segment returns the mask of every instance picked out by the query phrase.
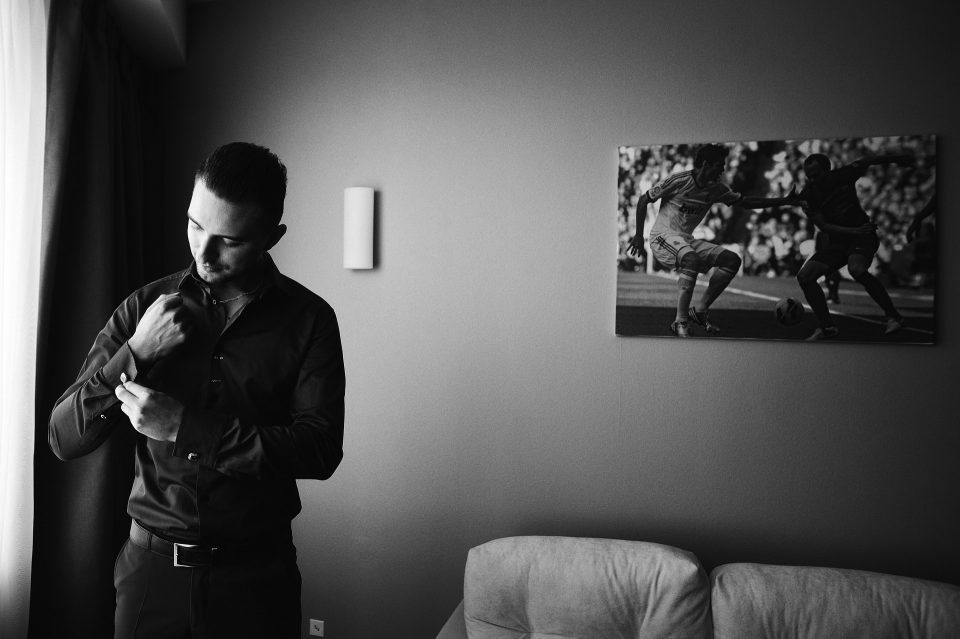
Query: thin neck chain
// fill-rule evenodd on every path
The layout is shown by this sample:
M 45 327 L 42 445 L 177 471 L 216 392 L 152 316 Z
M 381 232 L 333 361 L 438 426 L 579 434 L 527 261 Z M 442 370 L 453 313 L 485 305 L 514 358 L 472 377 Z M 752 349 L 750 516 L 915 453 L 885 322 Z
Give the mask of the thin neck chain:
M 217 304 L 224 304 L 252 295 L 257 291 L 253 290 L 255 291 L 246 292 L 231 298 L 223 299 L 218 299 L 214 298 Z
M 237 296 L 225 299 L 220 299 L 214 298 L 215 303 L 220 304 L 225 304 L 254 294 L 260 289 L 261 285 L 259 283 L 255 288 L 251 290 L 246 292 L 242 292 Z

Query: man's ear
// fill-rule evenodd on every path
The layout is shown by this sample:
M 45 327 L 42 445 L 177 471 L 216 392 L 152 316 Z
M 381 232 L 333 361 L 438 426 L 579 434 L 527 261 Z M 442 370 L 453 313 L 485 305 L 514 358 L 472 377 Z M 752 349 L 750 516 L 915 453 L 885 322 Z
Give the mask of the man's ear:
M 264 250 L 270 250 L 276 245 L 285 234 L 287 230 L 286 225 L 280 224 L 269 234 L 266 246 Z

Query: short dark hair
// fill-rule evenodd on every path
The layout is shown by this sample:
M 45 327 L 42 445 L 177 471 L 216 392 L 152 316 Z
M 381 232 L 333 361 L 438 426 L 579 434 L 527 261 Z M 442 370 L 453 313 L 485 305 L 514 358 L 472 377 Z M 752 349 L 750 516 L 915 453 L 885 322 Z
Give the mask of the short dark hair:
M 234 204 L 255 204 L 260 210 L 269 228 L 278 225 L 282 217 L 287 183 L 287 169 L 276 155 L 267 148 L 246 142 L 232 142 L 219 147 L 199 165 L 195 173 L 195 183 L 200 181 L 218 197 Z
M 804 166 L 815 163 L 819 165 L 825 171 L 829 171 L 831 168 L 831 161 L 827 155 L 820 153 L 815 153 L 806 157 L 804 161 Z
M 694 168 L 699 169 L 706 162 L 714 163 L 724 159 L 729 155 L 729 150 L 725 146 L 718 144 L 707 144 L 698 148 L 694 161 Z

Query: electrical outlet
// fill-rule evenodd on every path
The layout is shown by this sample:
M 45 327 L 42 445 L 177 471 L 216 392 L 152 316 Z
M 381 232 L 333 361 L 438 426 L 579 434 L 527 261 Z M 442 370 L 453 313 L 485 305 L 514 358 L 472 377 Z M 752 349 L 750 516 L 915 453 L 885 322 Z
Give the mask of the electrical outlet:
M 315 619 L 309 619 L 309 635 L 313 636 L 324 637 L 324 621 Z

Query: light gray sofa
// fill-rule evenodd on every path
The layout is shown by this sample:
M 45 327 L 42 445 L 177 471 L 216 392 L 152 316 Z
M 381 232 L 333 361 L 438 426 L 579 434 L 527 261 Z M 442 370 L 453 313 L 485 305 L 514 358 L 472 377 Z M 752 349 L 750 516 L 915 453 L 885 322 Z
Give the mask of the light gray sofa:
M 469 550 L 464 577 L 464 598 L 436 639 L 723 639 L 960 639 L 960 586 L 858 570 L 740 563 L 719 566 L 708 575 L 693 553 L 665 545 L 636 541 L 587 538 L 524 536 L 493 540 Z

